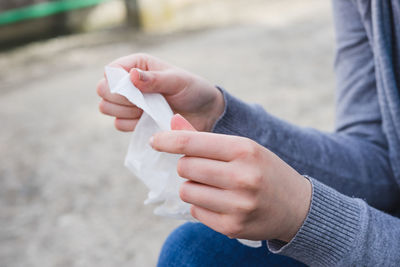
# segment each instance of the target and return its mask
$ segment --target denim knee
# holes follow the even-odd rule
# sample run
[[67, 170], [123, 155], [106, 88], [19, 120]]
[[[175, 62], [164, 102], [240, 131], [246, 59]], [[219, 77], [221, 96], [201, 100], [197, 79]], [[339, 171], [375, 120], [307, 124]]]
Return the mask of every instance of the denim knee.
[[239, 249], [242, 245], [235, 240], [230, 239], [222, 234], [218, 233], [204, 225], [200, 223], [192, 223], [188, 222], [180, 226], [171, 233], [165, 242], [160, 253], [158, 264], [158, 266], [188, 266], [192, 267], [197, 266], [221, 266], [221, 264], [226, 263], [226, 259], [231, 257], [230, 253], [236, 245]]
[[205, 240], [204, 235], [207, 229], [199, 223], [190, 223], [190, 222], [182, 225], [177, 228], [169, 235], [164, 244], [161, 250], [157, 266], [161, 267], [168, 266], [195, 266], [193, 260], [193, 256], [200, 258], [197, 251], [203, 244]]
[[306, 266], [294, 260], [283, 256], [273, 254], [269, 252], [264, 241], [262, 247], [258, 248], [251, 248], [243, 245], [234, 239], [230, 239], [224, 235], [220, 234], [200, 223], [185, 223], [173, 231], [166, 240], [161, 250], [157, 267], [185, 267], [208, 266], [206, 267], [221, 266]]

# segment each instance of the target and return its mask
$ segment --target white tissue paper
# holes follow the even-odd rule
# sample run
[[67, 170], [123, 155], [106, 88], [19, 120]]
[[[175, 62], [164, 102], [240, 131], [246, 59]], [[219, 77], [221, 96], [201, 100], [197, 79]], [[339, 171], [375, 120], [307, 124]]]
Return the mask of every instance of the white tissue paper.
[[[150, 137], [157, 132], [170, 130], [170, 123], [173, 113], [165, 98], [160, 94], [143, 94], [131, 82], [129, 73], [121, 68], [105, 67], [105, 71], [110, 89], [111, 93], [116, 93], [125, 97], [133, 104], [139, 107], [144, 111], [132, 135], [128, 151], [125, 160], [125, 166], [139, 179], [146, 185], [149, 190], [148, 197], [144, 204], [155, 203], [159, 204], [153, 212], [157, 215], [192, 221], [197, 221], [190, 215], [190, 205], [182, 201], [179, 196], [179, 186], [186, 180], [178, 176], [176, 168], [179, 159], [182, 155], [173, 154], [155, 151], [149, 144]], [[256, 247], [261, 247], [261, 241], [238, 240], [247, 246]]]

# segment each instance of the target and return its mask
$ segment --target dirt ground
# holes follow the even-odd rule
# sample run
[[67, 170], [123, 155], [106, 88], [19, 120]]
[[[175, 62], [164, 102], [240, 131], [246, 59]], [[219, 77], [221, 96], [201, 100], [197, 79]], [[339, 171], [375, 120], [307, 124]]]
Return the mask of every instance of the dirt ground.
[[[334, 76], [333, 71], [334, 39], [329, 1], [293, 1], [293, 6], [280, 11], [282, 15], [268, 21], [258, 11], [249, 19], [223, 26], [194, 31], [160, 35], [149, 35], [132, 32], [124, 28], [59, 38], [0, 53], [0, 266], [154, 266], [163, 241], [171, 230], [181, 223], [152, 215], [153, 207], [142, 205], [148, 190], [122, 166], [130, 135], [115, 130], [111, 119], [99, 114], [97, 106], [99, 99], [95, 92], [96, 84], [103, 74], [103, 67], [114, 58], [136, 52], [147, 52], [194, 72], [225, 88], [234, 95], [247, 101], [260, 103], [268, 111], [294, 123], [330, 131], [333, 127], [334, 101]], [[261, 8], [269, 9], [267, 1]]]

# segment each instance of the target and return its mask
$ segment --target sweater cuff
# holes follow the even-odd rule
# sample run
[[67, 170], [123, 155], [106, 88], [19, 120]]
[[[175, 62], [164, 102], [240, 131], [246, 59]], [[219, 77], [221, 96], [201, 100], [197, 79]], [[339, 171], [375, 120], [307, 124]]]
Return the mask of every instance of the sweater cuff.
[[354, 246], [356, 237], [361, 230], [361, 215], [362, 207], [359, 200], [348, 197], [325, 185], [313, 179], [307, 177], [312, 184], [313, 191], [312, 196], [312, 200], [309, 213], [302, 226], [290, 243], [273, 240], [267, 242], [269, 248], [271, 252], [288, 256], [312, 266], [333, 266], [339, 263], [351, 249]]
[[212, 132], [217, 133], [242, 136], [243, 135], [240, 130], [239, 126], [248, 124], [248, 117], [252, 116], [251, 111], [252, 106], [238, 99], [231, 95], [225, 90], [222, 88], [217, 86], [223, 95], [225, 104], [225, 108], [224, 111], [212, 128]]

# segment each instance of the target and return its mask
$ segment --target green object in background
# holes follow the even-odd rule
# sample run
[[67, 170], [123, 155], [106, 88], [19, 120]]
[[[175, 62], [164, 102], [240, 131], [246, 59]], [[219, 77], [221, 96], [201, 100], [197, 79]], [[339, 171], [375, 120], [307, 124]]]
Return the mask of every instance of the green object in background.
[[6, 11], [7, 12], [0, 13], [0, 26], [14, 23], [25, 20], [44, 17], [59, 13], [64, 12], [71, 10], [83, 8], [95, 5], [104, 2], [111, 0], [58, 0], [60, 1], [55, 1], [36, 4], [29, 6]]

